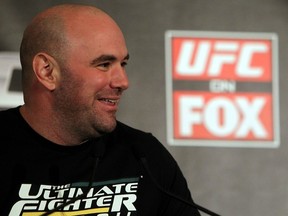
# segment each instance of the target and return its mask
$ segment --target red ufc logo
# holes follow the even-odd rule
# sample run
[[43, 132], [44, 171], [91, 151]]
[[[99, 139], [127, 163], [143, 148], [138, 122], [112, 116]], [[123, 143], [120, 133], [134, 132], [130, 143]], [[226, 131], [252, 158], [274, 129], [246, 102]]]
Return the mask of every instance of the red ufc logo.
[[260, 81], [271, 81], [272, 73], [272, 44], [270, 40], [234, 39], [193, 38], [178, 38], [176, 37], [172, 39], [172, 61], [173, 75], [174, 79], [200, 79], [204, 80], [216, 78], [219, 79], [231, 79], [236, 80], [251, 81], [255, 80]]

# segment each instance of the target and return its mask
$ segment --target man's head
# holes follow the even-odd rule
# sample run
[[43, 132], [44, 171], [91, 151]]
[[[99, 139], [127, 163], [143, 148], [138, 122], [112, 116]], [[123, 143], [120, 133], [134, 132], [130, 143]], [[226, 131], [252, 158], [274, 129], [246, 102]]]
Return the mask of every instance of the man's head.
[[59, 5], [46, 10], [35, 17], [25, 31], [23, 37], [20, 50], [20, 55], [23, 72], [23, 87], [25, 106], [27, 107], [44, 105], [43, 109], [49, 109], [49, 113], [53, 115], [56, 126], [70, 133], [74, 133], [84, 138], [90, 136], [100, 135], [112, 131], [116, 124], [115, 114], [117, 110], [117, 106], [122, 92], [128, 88], [128, 81], [125, 70], [125, 66], [128, 60], [128, 52], [122, 32], [112, 18], [102, 11], [92, 6], [76, 5]]

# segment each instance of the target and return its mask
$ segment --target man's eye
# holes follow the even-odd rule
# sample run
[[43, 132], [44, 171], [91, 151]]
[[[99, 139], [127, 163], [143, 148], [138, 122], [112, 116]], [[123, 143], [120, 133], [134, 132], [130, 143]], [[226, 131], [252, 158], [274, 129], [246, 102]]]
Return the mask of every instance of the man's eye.
[[110, 64], [109, 62], [104, 62], [106, 63], [102, 63], [97, 66], [103, 68], [107, 68], [111, 65]]
[[123, 67], [127, 66], [128, 62], [122, 62], [121, 65]]

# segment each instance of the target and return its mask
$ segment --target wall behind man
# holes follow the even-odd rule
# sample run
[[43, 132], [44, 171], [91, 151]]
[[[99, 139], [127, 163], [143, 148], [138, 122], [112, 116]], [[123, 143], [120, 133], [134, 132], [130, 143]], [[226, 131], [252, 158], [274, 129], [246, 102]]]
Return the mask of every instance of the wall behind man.
[[[98, 6], [112, 15], [120, 25], [126, 37], [131, 59], [127, 68], [130, 81], [130, 88], [126, 93], [122, 101], [119, 119], [127, 124], [152, 133], [163, 143], [175, 158], [186, 177], [195, 202], [223, 215], [244, 216], [283, 216], [288, 215], [288, 174], [287, 169], [288, 159], [287, 134], [286, 130], [288, 120], [286, 111], [288, 106], [286, 92], [288, 92], [287, 77], [288, 41], [288, 2], [284, 0], [164, 0], [153, 1], [145, 0], [140, 1], [130, 0], [99, 0], [65, 1], [55, 0], [45, 1], [27, 0], [23, 1], [9, 0], [1, 0], [0, 15], [0, 52], [14, 51], [18, 52], [22, 33], [26, 25], [35, 14], [48, 7], [61, 3], [85, 3]], [[164, 36], [165, 30], [180, 30], [250, 32], [275, 32], [279, 38], [279, 77], [281, 142], [279, 147], [274, 149], [252, 148], [206, 147], [177, 147], [168, 145], [166, 137], [166, 110], [165, 87], [165, 59]]]

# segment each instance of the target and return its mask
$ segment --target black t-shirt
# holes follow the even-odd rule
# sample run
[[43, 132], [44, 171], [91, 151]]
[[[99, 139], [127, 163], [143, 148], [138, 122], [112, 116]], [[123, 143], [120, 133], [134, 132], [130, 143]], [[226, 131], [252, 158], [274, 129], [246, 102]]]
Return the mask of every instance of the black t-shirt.
[[[53, 143], [36, 133], [25, 121], [20, 114], [18, 107], [0, 112], [0, 134], [1, 138], [0, 167], [1, 174], [0, 181], [0, 215], [16, 216], [21, 215], [40, 215], [50, 210], [57, 212], [62, 212], [67, 215], [130, 216], [152, 216], [156, 215], [171, 216], [180, 215], [184, 216], [201, 215], [196, 210], [186, 204], [168, 196], [159, 190], [152, 181], [141, 163], [144, 157], [147, 162], [148, 168], [156, 180], [163, 188], [192, 202], [191, 196], [185, 180], [176, 162], [162, 144], [152, 135], [132, 128], [118, 122], [115, 130], [111, 133], [97, 139], [90, 140], [78, 146], [63, 146]], [[70, 200], [74, 201], [56, 211], [57, 206]], [[84, 192], [85, 196], [77, 197]]]

